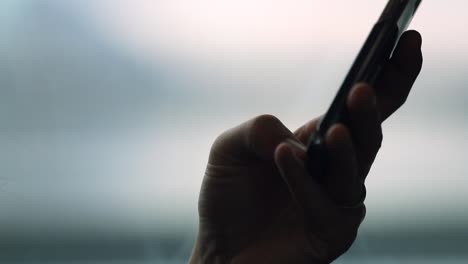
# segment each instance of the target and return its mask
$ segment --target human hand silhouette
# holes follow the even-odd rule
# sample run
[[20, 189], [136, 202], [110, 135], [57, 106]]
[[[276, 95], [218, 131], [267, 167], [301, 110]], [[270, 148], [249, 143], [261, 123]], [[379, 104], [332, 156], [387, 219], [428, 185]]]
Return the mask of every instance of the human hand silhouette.
[[[190, 263], [329, 263], [347, 251], [354, 241], [359, 227], [365, 215], [365, 206], [360, 200], [365, 193], [364, 182], [382, 142], [381, 123], [393, 113], [405, 102], [410, 90], [422, 67], [421, 38], [418, 32], [408, 31], [402, 37], [392, 57], [375, 89], [365, 84], [357, 84], [350, 93], [347, 103], [350, 115], [349, 128], [340, 123], [332, 127], [327, 133], [325, 140], [328, 158], [325, 182], [322, 186], [314, 182], [314, 172], [305, 170], [306, 155], [300, 146], [305, 144], [314, 131], [319, 119], [313, 120], [292, 133], [277, 118], [267, 115], [258, 117], [227, 131], [218, 137], [212, 147], [199, 198], [199, 233], [191, 258]], [[351, 207], [343, 207], [342, 204], [357, 204]]]

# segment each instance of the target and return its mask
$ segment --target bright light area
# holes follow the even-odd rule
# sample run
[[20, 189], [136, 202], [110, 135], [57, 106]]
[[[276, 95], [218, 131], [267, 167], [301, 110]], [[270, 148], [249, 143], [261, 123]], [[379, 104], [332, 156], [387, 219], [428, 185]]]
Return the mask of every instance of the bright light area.
[[[203, 0], [196, 1], [186, 0], [155, 1], [147, 0], [125, 1], [107, 1], [101, 0], [92, 5], [94, 15], [107, 32], [111, 32], [116, 38], [129, 43], [146, 54], [162, 54], [166, 52], [203, 55], [216, 58], [230, 56], [236, 57], [240, 55], [254, 57], [261, 55], [278, 56], [304, 56], [321, 49], [332, 49], [336, 52], [346, 49], [348, 53], [360, 45], [385, 4], [385, 0], [332, 1], [280, 0], [271, 1], [263, 0], [250, 1], [246, 0], [231, 1]], [[445, 47], [453, 47], [446, 50], [447, 55], [459, 54], [460, 50], [452, 48], [466, 46], [468, 42], [467, 38], [461, 37], [466, 30], [467, 22], [464, 18], [465, 2], [454, 0], [448, 4], [444, 2], [423, 2], [412, 26], [417, 28], [427, 35], [439, 38], [437, 42], [426, 41], [425, 48], [433, 52]], [[449, 45], [441, 47], [442, 42]]]

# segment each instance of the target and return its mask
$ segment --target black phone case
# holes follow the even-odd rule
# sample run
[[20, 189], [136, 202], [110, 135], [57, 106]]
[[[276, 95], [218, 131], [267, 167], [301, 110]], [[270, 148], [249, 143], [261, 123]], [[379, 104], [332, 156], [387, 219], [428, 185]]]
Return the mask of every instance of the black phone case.
[[314, 178], [320, 183], [324, 183], [326, 173], [323, 168], [327, 161], [327, 155], [324, 140], [325, 135], [331, 126], [337, 123], [342, 123], [348, 126], [348, 113], [346, 102], [349, 93], [351, 89], [356, 83], [365, 82], [374, 85], [380, 77], [381, 73], [389, 59], [400, 37], [405, 31], [421, 2], [421, 0], [390, 0], [386, 6], [382, 14], [370, 33], [365, 43], [354, 62], [330, 107], [320, 122], [315, 132], [309, 140], [307, 148], [309, 172], [313, 175], [318, 175]]

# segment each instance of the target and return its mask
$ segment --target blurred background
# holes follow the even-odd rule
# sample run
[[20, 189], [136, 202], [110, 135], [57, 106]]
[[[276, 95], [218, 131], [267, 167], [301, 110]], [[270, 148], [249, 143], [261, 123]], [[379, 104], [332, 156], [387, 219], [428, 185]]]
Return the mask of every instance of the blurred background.
[[[197, 224], [197, 198], [211, 143], [219, 133], [259, 114], [275, 114], [292, 130], [325, 111], [364, 40], [385, 5], [387, 0], [326, 1], [308, 0], [196, 0], [67, 0], [1, 0], [0, 5], [0, 263], [186, 263], [196, 234]], [[468, 146], [467, 100], [468, 96], [468, 2], [460, 0], [445, 1], [424, 1], [411, 26], [423, 34], [424, 68], [406, 105], [384, 124], [384, 143], [368, 181], [368, 214], [355, 245], [338, 263], [468, 263], [468, 165], [466, 157]]]

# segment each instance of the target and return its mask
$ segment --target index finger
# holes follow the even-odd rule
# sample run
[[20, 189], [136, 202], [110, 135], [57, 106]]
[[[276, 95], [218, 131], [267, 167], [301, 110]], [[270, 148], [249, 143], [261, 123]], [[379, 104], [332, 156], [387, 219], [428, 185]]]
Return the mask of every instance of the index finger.
[[244, 123], [224, 132], [214, 142], [211, 150], [209, 159], [211, 164], [222, 164], [227, 161], [232, 163], [236, 161], [265, 160], [273, 160], [276, 147], [282, 142], [289, 138], [294, 140], [296, 138], [291, 131], [280, 122], [276, 117], [269, 115], [261, 115]]

